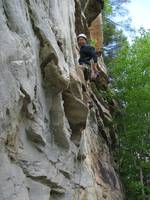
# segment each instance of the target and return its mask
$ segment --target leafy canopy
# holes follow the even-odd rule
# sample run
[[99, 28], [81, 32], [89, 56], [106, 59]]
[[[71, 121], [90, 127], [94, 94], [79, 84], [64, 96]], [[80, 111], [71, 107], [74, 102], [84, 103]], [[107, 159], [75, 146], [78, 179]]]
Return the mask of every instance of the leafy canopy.
[[125, 42], [121, 49], [117, 52], [117, 56], [110, 62], [111, 69], [110, 69], [113, 76], [113, 87], [118, 99], [120, 103], [120, 113], [116, 117], [118, 124], [119, 129], [118, 130], [119, 137], [117, 154], [119, 162], [120, 173], [124, 183], [127, 194], [127, 200], [146, 200], [150, 199], [150, 55], [150, 33], [142, 30], [139, 37], [136, 38], [132, 45], [129, 45], [128, 42]]

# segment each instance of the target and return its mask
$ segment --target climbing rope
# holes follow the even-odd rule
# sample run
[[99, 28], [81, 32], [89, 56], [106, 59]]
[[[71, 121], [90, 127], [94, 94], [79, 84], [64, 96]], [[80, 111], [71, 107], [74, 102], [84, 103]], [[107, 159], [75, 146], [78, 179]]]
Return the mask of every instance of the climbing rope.
[[[81, 160], [80, 160], [79, 182], [78, 185], [79, 185], [78, 197], [77, 197], [77, 200], [80, 200], [80, 185], [81, 185], [81, 180], [82, 180], [82, 165], [83, 165], [83, 161], [84, 159], [82, 158], [82, 155], [81, 155]], [[85, 140], [85, 129], [83, 130], [83, 136], [82, 136], [82, 139], [84, 143], [84, 140]], [[81, 151], [79, 150], [79, 151]], [[81, 144], [80, 145], [81, 145]], [[80, 146], [81, 147], [81, 146]]]

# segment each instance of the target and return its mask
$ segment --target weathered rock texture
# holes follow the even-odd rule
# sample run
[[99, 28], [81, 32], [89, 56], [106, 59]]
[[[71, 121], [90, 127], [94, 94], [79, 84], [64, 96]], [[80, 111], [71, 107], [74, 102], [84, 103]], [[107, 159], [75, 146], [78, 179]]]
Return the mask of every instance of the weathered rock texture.
[[[91, 9], [92, 1], [83, 1], [81, 6], [79, 0], [0, 0], [0, 200], [113, 200], [123, 200], [122, 191], [118, 176], [114, 169], [114, 165], [111, 150], [113, 144], [114, 134], [112, 130], [112, 119], [108, 103], [100, 96], [98, 96], [89, 88], [86, 95], [82, 90], [84, 82], [82, 72], [77, 65], [78, 54], [77, 49], [76, 34], [81, 30], [87, 32], [89, 36], [88, 27], [101, 11], [101, 4]], [[100, 61], [101, 67], [101, 78], [94, 84], [94, 88], [99, 87], [104, 90], [107, 86], [107, 79], [106, 70], [101, 57]], [[94, 105], [90, 110], [87, 106], [84, 99], [87, 94], [92, 100]]]
[[96, 42], [95, 47], [98, 52], [102, 52], [103, 44], [103, 29], [102, 18], [101, 13], [99, 16], [95, 18], [91, 24], [91, 26], [89, 28], [91, 39], [95, 40]]

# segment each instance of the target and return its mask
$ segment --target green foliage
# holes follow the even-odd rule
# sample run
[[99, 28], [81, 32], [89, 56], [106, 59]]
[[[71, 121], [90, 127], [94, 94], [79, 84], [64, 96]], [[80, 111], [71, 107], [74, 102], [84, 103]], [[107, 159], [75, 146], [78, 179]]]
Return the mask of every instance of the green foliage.
[[131, 47], [126, 41], [110, 64], [112, 76], [114, 77], [113, 82], [113, 87], [118, 99], [120, 103], [121, 111], [121, 115], [117, 116], [116, 119], [118, 122], [118, 129], [119, 139], [118, 144], [119, 148], [116, 152], [119, 160], [120, 173], [124, 183], [128, 200], [146, 200], [150, 199], [150, 132], [150, 55], [149, 57], [150, 49], [150, 33], [142, 30], [140, 36], [136, 38]]
[[[126, 0], [110, 0], [105, 3], [105, 9], [103, 15], [103, 23], [104, 41], [104, 55], [105, 63], [108, 64], [109, 64], [110, 60], [116, 55], [116, 51], [122, 46], [122, 43], [127, 40], [123, 32], [123, 29], [127, 29], [125, 30], [131, 32], [133, 31], [130, 24], [130, 19], [126, 16], [128, 16], [128, 12], [124, 5], [130, 1]], [[110, 10], [109, 12], [106, 10]], [[118, 20], [119, 18], [119, 22]]]
[[112, 11], [112, 7], [109, 0], [105, 0], [105, 2], [104, 13], [108, 15], [108, 14], [112, 14], [113, 10]]
[[91, 46], [95, 47], [97, 43], [97, 40], [95, 39], [93, 39], [88, 42]]
[[91, 81], [91, 86], [92, 90], [97, 97], [98, 99], [102, 99], [103, 97], [103, 100], [109, 103], [111, 103], [114, 98], [115, 100], [115, 93], [113, 92], [112, 91], [110, 87], [105, 90], [99, 89], [101, 88], [96, 87], [95, 83], [92, 83]]

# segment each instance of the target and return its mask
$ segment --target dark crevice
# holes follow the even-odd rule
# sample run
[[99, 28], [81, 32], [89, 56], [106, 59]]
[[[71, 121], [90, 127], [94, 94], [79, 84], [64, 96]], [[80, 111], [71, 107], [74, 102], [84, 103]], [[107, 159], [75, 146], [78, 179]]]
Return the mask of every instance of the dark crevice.
[[[51, 63], [52, 60], [56, 66], [57, 64], [58, 66], [58, 59], [55, 53], [53, 48], [50, 44], [46, 37], [44, 37], [44, 34], [40, 28], [36, 26], [35, 22], [34, 21], [34, 17], [33, 19], [34, 14], [31, 8], [31, 5], [29, 0], [26, 0], [28, 6], [29, 14], [33, 30], [38, 39], [40, 43], [40, 49], [39, 53], [41, 64], [40, 66], [42, 71], [43, 79], [45, 76], [44, 68], [45, 68], [47, 64]], [[45, 48], [48, 48], [50, 53], [47, 55], [43, 54]], [[46, 58], [42, 58], [42, 54], [44, 57]]]
[[59, 40], [57, 40], [57, 43], [59, 47], [63, 54], [63, 42]]
[[104, 6], [104, 1], [102, 0], [89, 0], [86, 4], [84, 8], [84, 13], [86, 17], [88, 25], [89, 26], [90, 26], [92, 22], [101, 12]]
[[11, 28], [9, 22], [9, 16], [6, 10], [4, 5], [5, 5], [3, 1], [4, 0], [2, 0], [3, 4], [2, 2], [3, 8], [3, 9], [6, 20], [7, 27], [11, 30]]
[[21, 110], [24, 115], [25, 116], [31, 118], [31, 117], [28, 111], [27, 105], [30, 103], [31, 103], [31, 99], [29, 95], [24, 89], [21, 85], [20, 90], [22, 93], [23, 95], [24, 93], [25, 98], [24, 96], [23, 101], [22, 110]]
[[35, 34], [39, 40], [40, 42], [40, 46], [43, 47], [44, 46], [44, 42], [39, 30], [39, 28], [35, 26], [35, 24], [33, 18], [33, 12], [31, 8], [31, 5], [29, 0], [26, 0], [26, 1], [28, 8], [30, 18], [32, 26], [33, 29]]
[[46, 65], [52, 61], [53, 61], [56, 66], [58, 65], [58, 60], [57, 56], [53, 53], [50, 53], [41, 64], [41, 66], [40, 66], [42, 71], [43, 79], [45, 77], [45, 73], [44, 69]]
[[55, 194], [59, 195], [63, 195], [66, 191], [67, 190], [56, 183], [51, 181], [52, 180], [48, 180], [45, 176], [34, 177], [29, 175], [29, 176], [26, 177], [33, 179], [31, 180], [33, 180], [38, 182], [51, 188], [51, 195], [55, 193]]
[[80, 2], [77, 0], [75, 0], [75, 31], [77, 35], [81, 33], [82, 32], [83, 32], [88, 36], [89, 36], [89, 32], [87, 23], [85, 17], [83, 17], [83, 13], [82, 11]]

